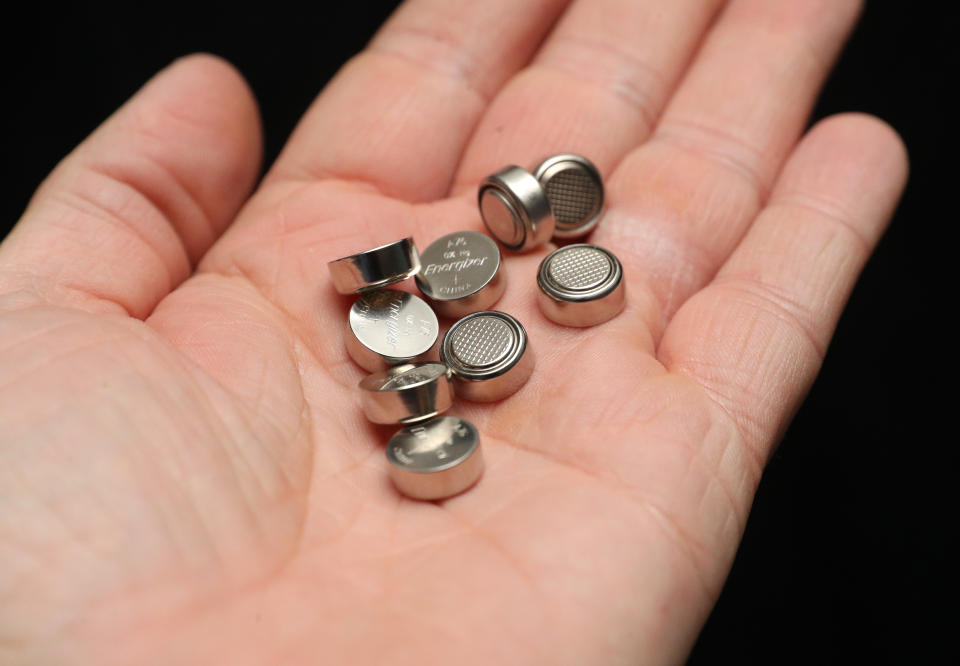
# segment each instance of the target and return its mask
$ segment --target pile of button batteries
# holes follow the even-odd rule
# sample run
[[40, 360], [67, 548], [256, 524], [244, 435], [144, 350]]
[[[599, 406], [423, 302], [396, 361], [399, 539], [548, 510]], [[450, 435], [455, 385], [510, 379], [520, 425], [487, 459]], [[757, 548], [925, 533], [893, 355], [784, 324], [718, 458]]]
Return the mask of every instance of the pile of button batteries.
[[[348, 355], [371, 374], [360, 382], [361, 402], [366, 417], [374, 423], [405, 425], [386, 444], [390, 475], [397, 489], [409, 497], [427, 500], [441, 499], [462, 492], [477, 481], [484, 470], [476, 426], [456, 416], [438, 416], [450, 407], [455, 396], [478, 402], [496, 401], [515, 393], [530, 377], [534, 362], [524, 327], [509, 314], [490, 309], [506, 290], [499, 247], [490, 237], [472, 230], [443, 235], [419, 254], [410, 237], [328, 263], [333, 283], [341, 294], [360, 294], [349, 310]], [[550, 241], [582, 238], [597, 225], [603, 210], [603, 185], [597, 169], [581, 155], [564, 154], [550, 157], [531, 171], [512, 165], [491, 175], [480, 186], [478, 201], [481, 216], [489, 232], [507, 249], [522, 253]], [[564, 326], [591, 326], [609, 320], [623, 309], [625, 298], [621, 264], [611, 252], [593, 245], [578, 243], [561, 246], [546, 257], [538, 269], [539, 304], [544, 316]], [[427, 301], [405, 291], [387, 288], [412, 277]], [[443, 337], [436, 355], [440, 329], [437, 314], [455, 320]]]

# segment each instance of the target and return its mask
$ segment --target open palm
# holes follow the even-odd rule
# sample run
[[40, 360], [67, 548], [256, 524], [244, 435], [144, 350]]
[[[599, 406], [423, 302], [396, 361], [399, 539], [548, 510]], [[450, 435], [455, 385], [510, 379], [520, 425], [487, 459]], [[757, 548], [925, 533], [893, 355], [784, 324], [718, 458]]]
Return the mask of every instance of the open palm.
[[[459, 2], [410, 0], [320, 96], [251, 197], [260, 152], [255, 106], [244, 84], [227, 64], [205, 55], [182, 59], [160, 74], [53, 172], [0, 250], [0, 663], [25, 663], [463, 663], [626, 664], [682, 661], [724, 583], [766, 458], [815, 375], [845, 299], [899, 195], [907, 168], [897, 135], [874, 118], [850, 115], [828, 119], [799, 139], [818, 89], [857, 14], [857, 2], [574, 0]], [[411, 234], [421, 248], [445, 232], [481, 228], [475, 200], [477, 183], [489, 172], [559, 152], [586, 154], [606, 176], [608, 209], [591, 241], [614, 250], [624, 264], [629, 305], [616, 320], [582, 331], [553, 325], [536, 308], [535, 271], [546, 250], [505, 258], [508, 290], [496, 307], [517, 316], [528, 332], [537, 363], [531, 380], [513, 397], [490, 406], [459, 402], [452, 410], [478, 425], [488, 468], [468, 493], [436, 504], [406, 500], [387, 481], [382, 446], [393, 430], [365, 422], [355, 386], [363, 374], [346, 356], [343, 339], [349, 302], [329, 285], [326, 261]]]

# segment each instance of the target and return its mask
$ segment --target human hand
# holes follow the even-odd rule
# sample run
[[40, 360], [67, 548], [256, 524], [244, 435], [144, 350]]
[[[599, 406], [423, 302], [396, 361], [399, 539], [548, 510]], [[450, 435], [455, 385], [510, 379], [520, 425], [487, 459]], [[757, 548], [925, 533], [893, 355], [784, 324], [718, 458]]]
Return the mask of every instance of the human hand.
[[[736, 0], [710, 25], [719, 3], [535, 3], [519, 14], [512, 3], [413, 3], [324, 91], [257, 192], [247, 200], [257, 169], [256, 111], [237, 75], [211, 58], [188, 58], [160, 75], [53, 173], [0, 251], [0, 663], [268, 662], [651, 663], [682, 660], [718, 593], [736, 548], [763, 462], [816, 372], [843, 301], [899, 194], [906, 168], [902, 148], [888, 127], [859, 115], [828, 119], [796, 145], [818, 87], [855, 16], [855, 5], [833, 1], [781, 4]], [[421, 247], [450, 230], [480, 227], [474, 200], [477, 182], [491, 170], [561, 151], [582, 152], [606, 174], [609, 210], [592, 240], [617, 252], [628, 280], [628, 310], [600, 328], [573, 331], [549, 323], [536, 310], [534, 272], [544, 252], [506, 257], [507, 293], [498, 306], [525, 323], [538, 361], [522, 392], [495, 406], [458, 403], [454, 411], [479, 425], [488, 471], [471, 492], [439, 504], [399, 498], [385, 477], [382, 445], [391, 430], [368, 425], [356, 406], [359, 371], [344, 355], [342, 335], [349, 300], [332, 293], [325, 261], [412, 233]], [[561, 13], [558, 28], [533, 52]]]

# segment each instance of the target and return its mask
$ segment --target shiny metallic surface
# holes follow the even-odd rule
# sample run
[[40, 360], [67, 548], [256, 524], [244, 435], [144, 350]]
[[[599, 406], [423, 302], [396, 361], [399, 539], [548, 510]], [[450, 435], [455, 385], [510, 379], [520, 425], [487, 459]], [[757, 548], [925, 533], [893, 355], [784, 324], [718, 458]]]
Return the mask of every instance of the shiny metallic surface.
[[556, 226], [553, 234], [554, 238], [578, 238], [586, 235], [596, 226], [602, 215], [604, 204], [604, 187], [598, 170], [590, 161], [579, 155], [567, 153], [549, 157], [536, 167], [533, 174], [544, 188], [556, 222]]
[[485, 178], [479, 189], [478, 202], [482, 219], [492, 235], [508, 249], [517, 252], [525, 252], [546, 243], [554, 233], [555, 221], [544, 189], [535, 177], [526, 170], [516, 166], [509, 166]]
[[504, 291], [506, 282], [501, 271], [501, 255], [497, 244], [487, 235], [473, 231], [462, 231], [444, 236], [431, 243], [421, 254], [422, 269], [415, 278], [418, 286], [440, 315], [454, 318], [489, 308], [500, 298]]
[[483, 466], [479, 433], [473, 424], [459, 417], [446, 416], [433, 419], [420, 424], [408, 426], [396, 433], [387, 443], [386, 456], [389, 463], [390, 476], [394, 484], [401, 493], [414, 499], [431, 500], [443, 499], [460, 493], [472, 486], [482, 476]]
[[538, 270], [538, 302], [542, 312], [551, 320], [562, 325], [576, 327], [592, 326], [611, 319], [621, 312], [625, 304], [625, 288], [621, 263], [611, 252], [598, 246], [586, 244], [573, 244], [555, 250], [544, 259]]
[[451, 375], [448, 368], [440, 363], [429, 362], [414, 364], [404, 364], [368, 376], [359, 383], [363, 411], [370, 421], [381, 424], [400, 423], [406, 424], [426, 420], [447, 410], [452, 404], [454, 393]]
[[491, 188], [486, 188], [479, 197], [479, 206], [482, 219], [491, 233], [507, 247], [517, 247], [523, 244], [525, 231], [523, 223], [509, 198], [498, 190]]
[[466, 316], [455, 323], [444, 336], [440, 349], [440, 358], [450, 369], [454, 376], [457, 395], [470, 400], [485, 402], [500, 400], [516, 392], [530, 377], [534, 364], [525, 330], [515, 318], [502, 312], [492, 311], [483, 311]]
[[328, 266], [334, 286], [339, 293], [346, 294], [360, 293], [398, 283], [413, 276], [420, 271], [421, 264], [418, 252], [412, 238], [408, 237], [392, 243], [329, 262]]
[[435, 347], [439, 334], [439, 324], [436, 316], [427, 303], [417, 296], [397, 290], [384, 289], [364, 293], [351, 307], [348, 318], [350, 331], [347, 335], [347, 349], [353, 361], [371, 373], [415, 360], [425, 360], [428, 353]]

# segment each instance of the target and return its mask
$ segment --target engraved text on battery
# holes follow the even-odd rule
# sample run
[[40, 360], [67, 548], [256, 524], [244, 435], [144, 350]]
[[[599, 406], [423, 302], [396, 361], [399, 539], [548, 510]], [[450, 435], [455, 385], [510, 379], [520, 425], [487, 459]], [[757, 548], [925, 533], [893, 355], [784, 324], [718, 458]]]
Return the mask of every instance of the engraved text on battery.
[[361, 300], [356, 305], [356, 312], [361, 319], [365, 322], [372, 321], [373, 318], [370, 315], [370, 308], [369, 304]]
[[429, 373], [420, 369], [415, 369], [396, 376], [392, 377], [385, 382], [381, 388], [384, 390], [400, 388], [427, 381], [436, 377], [437, 375]]
[[424, 275], [429, 275], [447, 272], [460, 272], [472, 267], [484, 265], [488, 257], [473, 257], [445, 263], [439, 264], [432, 263], [427, 265], [423, 272]]
[[372, 313], [373, 309], [370, 304], [363, 300], [359, 300], [355, 306], [358, 318], [355, 324], [357, 330], [361, 331], [366, 329], [370, 326], [376, 326], [379, 322], [378, 318]]
[[441, 285], [436, 288], [438, 295], [449, 296], [454, 296], [461, 293], [466, 293], [472, 290], [474, 284], [470, 281], [461, 281], [461, 273], [471, 268], [484, 266], [489, 257], [471, 257], [441, 264], [428, 264], [424, 271], [424, 275], [430, 275], [453, 272], [453, 284]]
[[386, 341], [395, 349], [399, 341], [400, 330], [399, 323], [399, 319], [401, 304], [399, 299], [393, 299], [388, 306], [388, 314], [389, 318], [386, 323], [387, 329]]
[[[461, 438], [466, 436], [468, 432], [461, 424], [446, 433], [438, 433], [436, 428], [443, 427], [446, 431], [446, 423], [436, 424], [432, 438], [425, 427], [419, 426], [412, 428], [407, 432], [418, 440], [406, 446], [405, 451], [399, 446], [394, 448], [395, 455], [402, 462], [409, 465], [415, 462], [417, 457], [425, 456], [441, 460], [448, 458], [451, 454], [447, 449], [454, 444], [454, 436], [458, 434]], [[435, 439], [441, 434], [445, 434], [446, 438], [439, 442]]]

